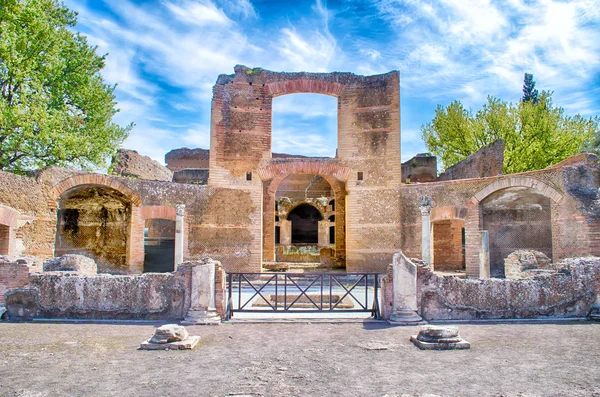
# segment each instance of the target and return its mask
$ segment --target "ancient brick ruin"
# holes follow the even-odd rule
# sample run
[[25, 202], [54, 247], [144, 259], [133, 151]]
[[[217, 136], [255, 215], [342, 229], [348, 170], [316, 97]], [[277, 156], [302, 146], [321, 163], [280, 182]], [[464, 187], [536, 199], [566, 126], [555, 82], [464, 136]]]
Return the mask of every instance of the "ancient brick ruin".
[[[600, 256], [599, 168], [596, 156], [582, 153], [544, 170], [501, 176], [502, 155], [498, 144], [458, 165], [438, 179], [433, 156], [418, 156], [402, 164], [400, 157], [400, 100], [399, 73], [395, 71], [380, 75], [360, 76], [349, 73], [281, 73], [236, 66], [234, 75], [220, 75], [213, 90], [210, 150], [180, 149], [166, 154], [167, 169], [123, 151], [120, 155], [128, 165], [117, 169], [120, 177], [50, 167], [25, 177], [0, 171], [0, 255], [32, 255], [44, 259], [67, 254], [83, 254], [96, 260], [99, 273], [132, 274], [175, 271], [180, 262], [208, 257], [221, 262], [225, 271], [257, 272], [303, 266], [320, 272], [335, 269], [350, 272], [386, 272], [393, 254], [401, 250], [408, 257], [425, 259], [436, 272], [462, 272], [467, 278], [504, 277], [504, 258], [519, 249], [540, 251], [555, 262], [571, 257]], [[320, 158], [272, 154], [271, 147], [272, 98], [297, 93], [313, 93], [334, 96], [338, 102], [338, 145], [336, 158]], [[41, 275], [33, 280], [37, 286], [49, 282]], [[428, 205], [420, 205], [426, 196]]]

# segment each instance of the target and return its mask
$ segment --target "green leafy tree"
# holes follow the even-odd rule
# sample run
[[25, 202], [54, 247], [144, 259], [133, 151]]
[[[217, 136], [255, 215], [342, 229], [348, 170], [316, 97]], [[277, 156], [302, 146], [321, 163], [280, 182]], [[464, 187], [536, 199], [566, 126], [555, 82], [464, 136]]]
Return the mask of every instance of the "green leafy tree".
[[523, 90], [523, 94], [522, 101], [527, 102], [533, 102], [534, 104], [538, 103], [539, 99], [539, 94], [537, 89], [535, 89], [535, 83], [533, 79], [533, 74], [524, 73], [524, 77]]
[[18, 172], [52, 165], [63, 166], [70, 165], [88, 169], [103, 166], [127, 136], [132, 124], [124, 128], [112, 123], [112, 118], [117, 112], [113, 86], [106, 84], [100, 74], [105, 58], [96, 54], [96, 47], [90, 46], [82, 35], [72, 30], [76, 23], [76, 13], [69, 10], [58, 0], [0, 0], [0, 169]]
[[430, 152], [440, 157], [444, 166], [450, 167], [475, 152], [499, 139], [503, 139], [505, 143], [504, 160], [504, 173], [513, 173], [545, 168], [579, 152], [593, 141], [593, 137], [600, 134], [600, 119], [596, 117], [587, 119], [578, 115], [573, 117], [567, 116], [562, 108], [553, 107], [551, 93], [543, 91], [537, 103], [530, 101], [521, 101], [517, 104], [508, 103], [489, 96], [487, 103], [476, 113], [464, 108], [460, 101], [454, 101], [446, 107], [438, 106], [433, 120], [421, 127], [423, 138]]

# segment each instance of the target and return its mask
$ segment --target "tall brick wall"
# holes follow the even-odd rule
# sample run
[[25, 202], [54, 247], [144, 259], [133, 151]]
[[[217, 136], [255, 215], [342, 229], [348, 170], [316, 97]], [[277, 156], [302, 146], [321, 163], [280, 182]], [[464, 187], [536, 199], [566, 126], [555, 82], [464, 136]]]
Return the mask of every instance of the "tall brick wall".
[[[220, 75], [213, 90], [209, 185], [248, 190], [257, 210], [252, 216], [251, 235], [258, 237], [251, 245], [252, 269], [260, 269], [263, 250], [269, 259], [274, 251], [271, 247], [273, 225], [271, 219], [273, 197], [266, 196], [275, 193], [263, 187], [263, 182], [270, 181], [262, 170], [278, 163], [271, 156], [271, 123], [272, 99], [278, 96], [299, 93], [315, 93], [338, 97], [338, 150], [336, 159], [318, 159], [318, 165], [313, 158], [300, 161], [308, 167], [294, 170], [290, 167], [276, 177], [286, 177], [293, 172], [307, 173], [315, 168], [322, 168], [315, 174], [335, 178], [335, 168], [329, 172], [323, 170], [327, 164], [350, 170], [338, 183], [343, 184], [347, 212], [344, 236], [337, 236], [344, 231], [344, 225], [337, 225], [340, 215], [336, 213], [336, 241], [346, 241], [345, 251], [349, 268], [384, 266], [389, 260], [384, 258], [397, 249], [397, 245], [378, 248], [368, 247], [362, 242], [370, 235], [385, 233], [399, 228], [398, 223], [384, 219], [378, 223], [356, 223], [360, 217], [365, 221], [370, 217], [360, 213], [369, 210], [370, 197], [375, 190], [387, 190], [401, 183], [400, 145], [399, 78], [397, 71], [375, 76], [359, 76], [349, 73], [279, 73], [236, 65], [234, 75]], [[336, 196], [336, 202], [341, 203], [343, 198]], [[250, 177], [256, 173], [262, 178]]]

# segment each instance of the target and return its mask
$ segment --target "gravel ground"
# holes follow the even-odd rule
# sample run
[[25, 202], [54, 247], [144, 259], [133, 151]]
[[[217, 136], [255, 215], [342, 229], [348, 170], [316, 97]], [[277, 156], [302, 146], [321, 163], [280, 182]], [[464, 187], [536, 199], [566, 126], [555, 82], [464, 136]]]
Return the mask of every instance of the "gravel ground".
[[232, 324], [187, 327], [190, 334], [202, 336], [199, 346], [192, 351], [137, 351], [138, 344], [153, 334], [154, 324], [96, 324], [0, 323], [0, 396], [248, 396], [588, 396], [600, 397], [600, 323], [580, 323], [459, 325], [461, 335], [472, 344], [471, 349], [462, 351], [421, 351], [409, 342], [409, 336], [418, 332], [419, 327], [389, 327], [385, 324], [353, 323], [333, 324], [325, 323]]

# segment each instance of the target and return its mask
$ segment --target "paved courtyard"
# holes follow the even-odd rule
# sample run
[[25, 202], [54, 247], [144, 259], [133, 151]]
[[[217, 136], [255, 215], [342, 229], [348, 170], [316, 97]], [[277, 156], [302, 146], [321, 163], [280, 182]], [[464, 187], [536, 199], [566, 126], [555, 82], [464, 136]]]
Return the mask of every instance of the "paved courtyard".
[[5, 396], [249, 396], [589, 396], [600, 396], [600, 324], [585, 322], [533, 324], [516, 323], [475, 325], [459, 324], [461, 335], [473, 345], [470, 351], [420, 351], [409, 342], [409, 336], [417, 332], [418, 327], [389, 327], [384, 324], [362, 323], [312, 323], [228, 324], [210, 327], [188, 327], [190, 334], [201, 335], [201, 344], [194, 351], [137, 351], [138, 344], [153, 334], [154, 324], [98, 324], [0, 323], [0, 395]]

